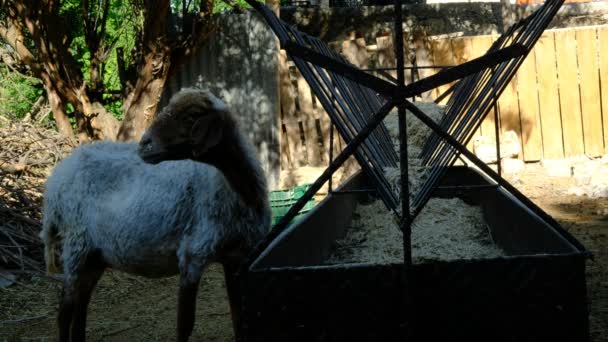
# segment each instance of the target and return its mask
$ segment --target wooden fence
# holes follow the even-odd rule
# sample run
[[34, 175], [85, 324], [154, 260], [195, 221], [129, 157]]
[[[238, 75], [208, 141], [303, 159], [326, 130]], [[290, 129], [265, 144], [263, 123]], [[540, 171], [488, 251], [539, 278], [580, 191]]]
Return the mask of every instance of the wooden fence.
[[[514, 130], [523, 142], [520, 157], [527, 161], [537, 161], [543, 159], [556, 159], [584, 155], [595, 157], [608, 153], [608, 26], [595, 26], [546, 31], [542, 36], [498, 101], [498, 114], [501, 131]], [[327, 162], [329, 120], [320, 105], [311, 94], [310, 89], [298, 71], [289, 67], [289, 79], [283, 77], [281, 88], [282, 114], [280, 122], [282, 129], [281, 166], [322, 165]], [[415, 56], [418, 66], [445, 66], [463, 63], [485, 53], [491, 44], [498, 36], [478, 36], [466, 37], [452, 36], [417, 38], [406, 45], [406, 64]], [[361, 67], [384, 67], [393, 65], [394, 56], [391, 37], [376, 38], [376, 44], [368, 45], [361, 38], [342, 42], [342, 51], [350, 61]], [[494, 138], [494, 116], [491, 112], [475, 134]], [[423, 96], [431, 101], [450, 86], [446, 85]], [[420, 69], [418, 77], [427, 77], [439, 69]]]

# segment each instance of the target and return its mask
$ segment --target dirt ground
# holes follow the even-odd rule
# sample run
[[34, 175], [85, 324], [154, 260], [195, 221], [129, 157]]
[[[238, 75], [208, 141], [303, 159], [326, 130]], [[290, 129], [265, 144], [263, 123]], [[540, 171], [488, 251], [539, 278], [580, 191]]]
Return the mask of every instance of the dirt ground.
[[[592, 199], [567, 195], [567, 189], [574, 184], [571, 178], [548, 177], [540, 165], [528, 165], [524, 172], [516, 176], [507, 176], [509, 180], [556, 219], [594, 254], [596, 261], [589, 261], [587, 277], [592, 342], [608, 342], [608, 199]], [[88, 339], [92, 341], [169, 341], [175, 339], [175, 330], [177, 278], [150, 280], [110, 271], [104, 275], [93, 296], [87, 327]], [[30, 279], [21, 279], [19, 283], [5, 289], [0, 289], [0, 341], [52, 341], [55, 337], [55, 320], [60, 283], [45, 277], [34, 277]], [[197, 318], [192, 341], [233, 341], [233, 332], [223, 274], [220, 266], [212, 266], [202, 281], [197, 304]]]
[[554, 218], [568, 231], [574, 236], [590, 251], [594, 254], [594, 260], [587, 261], [587, 288], [591, 338], [591, 342], [608, 342], [608, 198], [598, 198], [594, 199], [584, 196], [576, 196], [567, 194], [569, 188], [576, 185], [573, 177], [550, 177], [539, 164], [528, 164], [524, 172], [517, 175], [505, 176], [508, 180], [528, 197]]
[[[87, 341], [174, 341], [176, 335], [177, 277], [162, 279], [149, 279], [131, 276], [123, 273], [109, 271], [104, 274], [93, 295], [90, 307], [87, 328]], [[56, 337], [55, 320], [60, 287], [58, 282], [44, 278], [36, 278], [0, 291], [0, 341], [54, 341]], [[202, 280], [197, 301], [197, 316], [192, 341], [233, 341], [234, 337], [222, 267], [214, 264], [205, 274]]]

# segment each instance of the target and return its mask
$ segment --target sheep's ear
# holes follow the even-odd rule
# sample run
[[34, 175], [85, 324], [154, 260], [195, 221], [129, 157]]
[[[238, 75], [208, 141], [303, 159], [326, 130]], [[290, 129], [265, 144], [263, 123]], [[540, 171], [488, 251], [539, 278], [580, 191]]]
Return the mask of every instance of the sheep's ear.
[[223, 126], [220, 118], [214, 115], [206, 115], [197, 120], [192, 127], [191, 132], [191, 140], [194, 146], [201, 152], [206, 151], [219, 143], [223, 134]]

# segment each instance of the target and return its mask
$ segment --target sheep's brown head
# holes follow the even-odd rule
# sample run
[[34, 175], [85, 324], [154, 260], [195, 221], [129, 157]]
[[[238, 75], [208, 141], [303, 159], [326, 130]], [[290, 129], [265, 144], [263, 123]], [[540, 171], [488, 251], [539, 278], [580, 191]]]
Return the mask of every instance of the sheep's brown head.
[[227, 108], [226, 104], [209, 92], [196, 89], [183, 89], [172, 97], [168, 105], [162, 109], [142, 137], [139, 144], [139, 155], [147, 163], [158, 163], [165, 160], [193, 159], [203, 161], [206, 154], [221, 142], [226, 131], [233, 122]]

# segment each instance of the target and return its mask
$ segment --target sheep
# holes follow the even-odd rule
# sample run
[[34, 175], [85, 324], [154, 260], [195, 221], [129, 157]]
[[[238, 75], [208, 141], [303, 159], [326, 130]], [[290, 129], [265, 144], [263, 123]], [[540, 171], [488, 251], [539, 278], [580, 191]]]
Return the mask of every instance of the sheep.
[[187, 341], [193, 330], [197, 289], [203, 270], [212, 262], [221, 262], [227, 270], [234, 270], [253, 246], [263, 238], [269, 229], [271, 217], [265, 176], [251, 145], [241, 133], [235, 120], [224, 103], [209, 92], [186, 88], [173, 96], [168, 104], [157, 116], [139, 143], [98, 142], [79, 147], [67, 158], [55, 167], [45, 186], [43, 210], [43, 228], [40, 236], [45, 246], [45, 256], [48, 273], [58, 273], [63, 268], [63, 285], [58, 314], [59, 341], [81, 341], [85, 339], [86, 312], [91, 293], [106, 267], [146, 277], [164, 277], [180, 274], [178, 302], [177, 341]]

